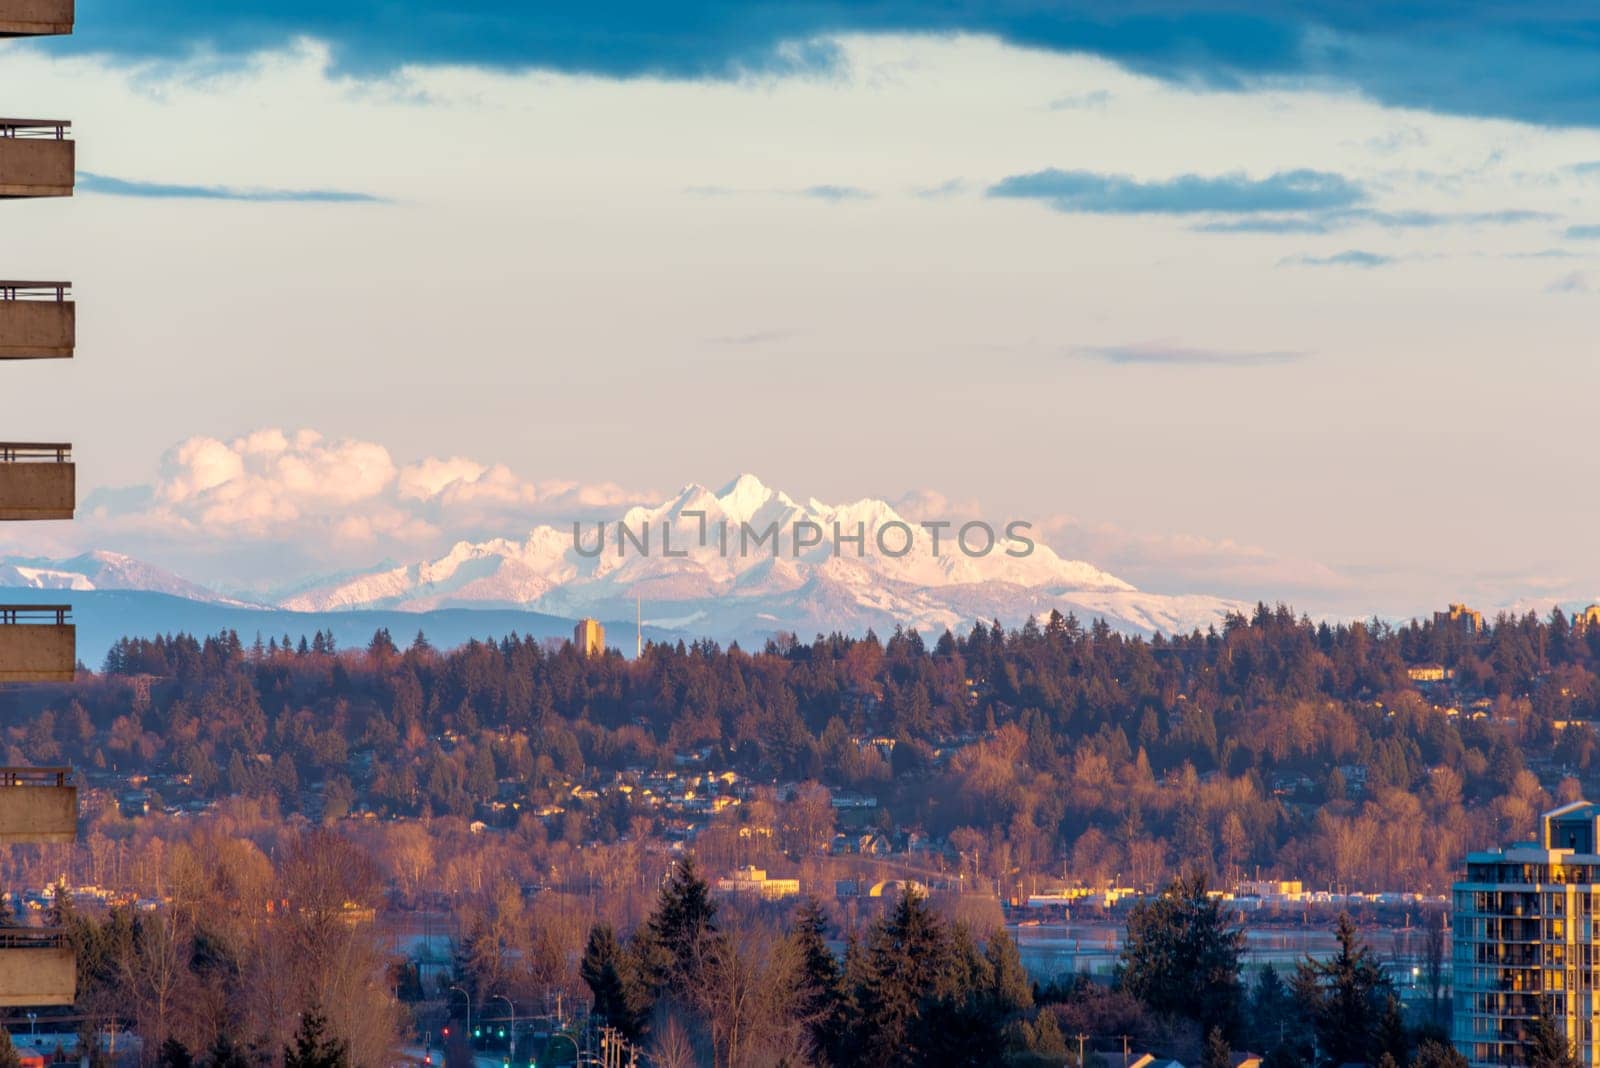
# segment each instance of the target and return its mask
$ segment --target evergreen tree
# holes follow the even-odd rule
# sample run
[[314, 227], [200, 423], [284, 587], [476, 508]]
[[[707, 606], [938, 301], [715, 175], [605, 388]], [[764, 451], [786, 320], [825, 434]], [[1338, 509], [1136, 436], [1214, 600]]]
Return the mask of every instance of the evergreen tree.
[[1336, 1064], [1351, 1062], [1371, 1063], [1381, 1052], [1380, 1028], [1386, 1016], [1393, 990], [1370, 946], [1365, 944], [1348, 914], [1341, 913], [1335, 931], [1340, 948], [1335, 956], [1322, 961], [1308, 957], [1297, 966], [1292, 986], [1301, 1013], [1310, 1023], [1318, 1043], [1319, 1059]]
[[158, 1068], [194, 1068], [194, 1059], [187, 1047], [174, 1036], [169, 1035], [159, 1047], [157, 1062]]
[[1525, 1053], [1528, 1068], [1578, 1068], [1580, 1063], [1564, 1028], [1553, 1012], [1550, 1000], [1542, 997], [1538, 1007], [1538, 1014], [1530, 1021], [1524, 1036]]
[[1155, 1012], [1180, 1016], [1197, 1022], [1205, 1032], [1219, 1026], [1226, 1037], [1238, 1031], [1243, 994], [1239, 971], [1244, 942], [1243, 930], [1230, 924], [1222, 914], [1220, 902], [1208, 896], [1206, 876], [1198, 870], [1188, 877], [1176, 877], [1156, 901], [1136, 904], [1127, 922], [1127, 938], [1118, 969], [1119, 984]]
[[20, 1058], [13, 1044], [10, 1032], [7, 1028], [0, 1026], [0, 1068], [21, 1068]]
[[1295, 1011], [1293, 995], [1275, 967], [1270, 962], [1262, 968], [1252, 989], [1249, 1008], [1250, 1020], [1249, 1035], [1252, 1049], [1271, 1050], [1292, 1037], [1289, 1033]]
[[637, 1040], [639, 1033], [639, 1016], [632, 989], [632, 969], [609, 923], [599, 923], [591, 928], [580, 966], [580, 975], [592, 992], [594, 1013], [611, 1025], [623, 1031], [631, 1041]]
[[839, 1039], [845, 1011], [842, 971], [825, 940], [828, 922], [820, 900], [809, 896], [797, 910], [789, 934], [799, 957], [800, 981], [798, 1016], [809, 1032], [818, 1055], [833, 1063], [839, 1062], [841, 1052]]
[[1207, 1033], [1201, 1068], [1232, 1068], [1233, 1051], [1225, 1035], [1220, 1027], [1214, 1027]]
[[227, 1033], [219, 1033], [207, 1053], [205, 1062], [206, 1068], [253, 1068], [251, 1060], [246, 1051], [237, 1046]]
[[942, 921], [931, 911], [920, 892], [907, 886], [892, 912], [872, 928], [866, 950], [865, 973], [860, 998], [861, 1063], [869, 1068], [903, 1064], [924, 1002], [948, 993], [946, 980], [952, 969], [951, 941]]
[[1468, 1068], [1468, 1060], [1447, 1041], [1428, 1039], [1419, 1043], [1416, 1053], [1411, 1063], [1411, 1068]]
[[302, 1013], [293, 1046], [283, 1048], [283, 1068], [349, 1068], [348, 1046], [342, 1041], [326, 1033], [328, 1021], [314, 1005]]
[[1067, 1055], [1067, 1042], [1054, 1012], [1041, 1010], [1031, 1030], [1029, 1050], [1041, 1056], [1056, 1061], [1064, 1060]]
[[715, 934], [714, 918], [717, 908], [706, 881], [700, 877], [692, 854], [686, 856], [674, 866], [660, 890], [656, 907], [641, 933], [641, 964], [653, 994], [658, 994], [670, 985], [694, 982], [705, 947], [705, 940]]
[[989, 936], [985, 951], [990, 973], [990, 998], [993, 1008], [1001, 1017], [1010, 1018], [1033, 1008], [1033, 999], [1031, 982], [1022, 964], [1016, 944], [1002, 927], [996, 927]]

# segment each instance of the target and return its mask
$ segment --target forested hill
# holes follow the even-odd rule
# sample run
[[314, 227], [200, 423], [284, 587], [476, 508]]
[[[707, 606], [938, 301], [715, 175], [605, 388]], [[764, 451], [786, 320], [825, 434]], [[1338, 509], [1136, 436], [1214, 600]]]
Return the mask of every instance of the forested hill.
[[[1221, 874], [1254, 871], [1370, 889], [1440, 888], [1466, 852], [1528, 833], [1541, 806], [1594, 787], [1600, 627], [1577, 628], [1563, 616], [1494, 619], [1481, 633], [1452, 623], [1320, 625], [1264, 605], [1217, 631], [1145, 642], [1059, 616], [1012, 631], [979, 622], [968, 633], [771, 642], [757, 653], [713, 644], [650, 645], [637, 663], [614, 655], [589, 659], [518, 636], [438, 652], [420, 637], [403, 650], [381, 630], [364, 649], [339, 649], [323, 634], [243, 644], [236, 634], [119, 641], [100, 674], [4, 697], [6, 763], [57, 763], [167, 775], [161, 798], [170, 805], [240, 793], [266, 796], [313, 816], [367, 806], [381, 816], [446, 813], [505, 821], [560, 795], [568, 812], [559, 834], [606, 840], [657, 817], [618, 791], [572, 800], [572, 785], [613, 783], [619, 771], [692, 765], [731, 769], [774, 786], [808, 780], [877, 797], [873, 818], [882, 830], [982, 840], [999, 873], [1069, 870], [1075, 879], [1153, 883], [1195, 861]], [[1436, 664], [1453, 678], [1415, 682], [1408, 668]]]

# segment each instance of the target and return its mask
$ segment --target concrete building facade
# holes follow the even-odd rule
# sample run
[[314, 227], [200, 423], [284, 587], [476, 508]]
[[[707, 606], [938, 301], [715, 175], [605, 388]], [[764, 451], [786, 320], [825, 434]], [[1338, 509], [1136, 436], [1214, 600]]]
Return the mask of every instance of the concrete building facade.
[[1530, 1025], [1543, 1013], [1568, 1037], [1581, 1065], [1600, 1065], [1595, 1023], [1600, 1017], [1600, 932], [1596, 926], [1600, 900], [1600, 803], [1575, 802], [1542, 815], [1538, 840], [1468, 855], [1465, 878], [1453, 887], [1453, 1043], [1474, 1067], [1526, 1064]]
[[[75, 146], [66, 120], [0, 118], [0, 199], [72, 196], [75, 182]], [[0, 281], [0, 365], [19, 359], [72, 358], [76, 342], [75, 304], [69, 300], [70, 282]], [[78, 806], [76, 781], [71, 768], [0, 768], [0, 844], [74, 842], [77, 834]], [[0, 521], [72, 519], [75, 508], [75, 472], [69, 444], [0, 441]], [[76, 667], [75, 630], [66, 605], [0, 605], [0, 684], [72, 681]], [[0, 1007], [71, 1006], [76, 998], [76, 960], [61, 930], [21, 926], [0, 932]], [[75, 19], [74, 0], [0, 0], [0, 37], [60, 35], [72, 32]]]

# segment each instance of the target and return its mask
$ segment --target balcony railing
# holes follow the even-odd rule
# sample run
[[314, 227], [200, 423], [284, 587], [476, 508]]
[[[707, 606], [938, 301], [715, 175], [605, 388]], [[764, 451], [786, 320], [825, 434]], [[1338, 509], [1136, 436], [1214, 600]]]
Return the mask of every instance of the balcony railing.
[[72, 843], [77, 839], [77, 788], [72, 769], [68, 767], [0, 768], [0, 843]]
[[76, 996], [76, 963], [72, 949], [59, 929], [7, 928], [0, 931], [0, 1007], [23, 1007], [72, 1005]]
[[0, 37], [55, 35], [71, 34], [75, 22], [74, 0], [0, 0]]
[[75, 179], [75, 143], [69, 139], [70, 121], [62, 120], [0, 118], [0, 197], [43, 197], [72, 195]]
[[71, 125], [70, 120], [60, 120], [0, 118], [0, 138], [64, 140], [68, 138]]
[[71, 282], [51, 281], [32, 281], [0, 280], [0, 301], [27, 300], [52, 300], [58, 303], [65, 302], [71, 286]]
[[72, 518], [75, 510], [75, 468], [69, 443], [36, 443], [0, 442], [0, 520], [59, 520]]
[[74, 678], [76, 662], [75, 645], [75, 627], [70, 621], [70, 605], [0, 605], [0, 682], [70, 682]]
[[30, 281], [0, 280], [0, 359], [71, 358], [75, 353], [75, 304], [70, 295], [71, 283], [60, 281]]

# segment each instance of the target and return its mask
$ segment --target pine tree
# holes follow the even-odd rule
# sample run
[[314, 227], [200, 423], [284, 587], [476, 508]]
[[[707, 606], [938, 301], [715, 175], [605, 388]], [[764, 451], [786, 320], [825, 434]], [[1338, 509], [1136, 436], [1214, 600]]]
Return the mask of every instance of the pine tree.
[[1127, 922], [1127, 938], [1118, 969], [1119, 984], [1154, 1011], [1195, 1020], [1205, 1032], [1220, 1026], [1227, 1037], [1238, 1029], [1243, 993], [1239, 970], [1244, 938], [1242, 930], [1230, 924], [1222, 914], [1220, 903], [1208, 895], [1205, 875], [1198, 871], [1189, 876], [1175, 878], [1157, 900], [1136, 905]]
[[985, 951], [991, 974], [990, 997], [996, 1012], [1003, 1017], [1010, 1018], [1033, 1008], [1033, 1000], [1031, 982], [1022, 964], [1016, 944], [1002, 927], [996, 927], [989, 937]]
[[1066, 1038], [1062, 1032], [1055, 1013], [1047, 1009], [1040, 1012], [1031, 1030], [1030, 1051], [1053, 1060], [1066, 1058], [1067, 1052]]
[[194, 1068], [194, 1059], [187, 1047], [174, 1036], [168, 1036], [160, 1046], [157, 1060], [158, 1068]]
[[0, 1068], [21, 1068], [20, 1058], [13, 1044], [9, 1030], [0, 1025]]
[[1220, 1027], [1214, 1027], [1207, 1033], [1202, 1064], [1202, 1068], [1231, 1068], [1233, 1051], [1225, 1035]]
[[797, 1016], [805, 1023], [819, 1056], [837, 1064], [839, 1054], [839, 1037], [845, 1009], [842, 970], [825, 940], [829, 922], [820, 901], [814, 897], [808, 897], [797, 910], [789, 934], [799, 958], [800, 988]]
[[1468, 1060], [1447, 1041], [1428, 1039], [1419, 1043], [1415, 1056], [1411, 1063], [1411, 1068], [1468, 1068]]
[[609, 1024], [620, 1029], [632, 1040], [638, 1040], [639, 1021], [632, 989], [632, 968], [609, 923], [597, 923], [591, 929], [580, 966], [580, 975], [590, 989], [594, 1000], [593, 1012]]
[[1579, 1062], [1572, 1043], [1553, 1012], [1550, 999], [1542, 998], [1538, 1007], [1538, 1014], [1528, 1025], [1524, 1038], [1526, 1061], [1529, 1068], [1578, 1068]]
[[1270, 1051], [1291, 1038], [1290, 1027], [1295, 1009], [1293, 996], [1274, 965], [1267, 963], [1260, 972], [1251, 993], [1249, 1011], [1251, 1048]]
[[943, 924], [916, 890], [907, 886], [892, 913], [874, 926], [865, 949], [865, 976], [860, 993], [861, 1061], [866, 1066], [902, 1064], [925, 998], [944, 992], [951, 967], [951, 942]]
[[717, 906], [710, 896], [709, 885], [699, 876], [693, 856], [687, 854], [673, 869], [662, 886], [655, 909], [641, 933], [641, 964], [653, 993], [658, 994], [670, 984], [692, 982], [697, 973], [707, 939], [715, 934], [714, 918]]
[[1381, 1050], [1380, 1032], [1393, 990], [1370, 946], [1365, 944], [1348, 914], [1340, 914], [1335, 933], [1341, 949], [1334, 957], [1319, 961], [1309, 957], [1297, 966], [1292, 986], [1301, 1012], [1313, 1027], [1322, 1057], [1335, 1064], [1373, 1061]]
[[236, 1045], [230, 1036], [225, 1033], [218, 1033], [206, 1056], [205, 1062], [206, 1068], [252, 1068], [252, 1062], [247, 1052]]
[[327, 1021], [318, 1008], [312, 1007], [302, 1013], [293, 1047], [284, 1047], [283, 1056], [284, 1068], [349, 1068], [348, 1046], [342, 1041], [326, 1033]]

